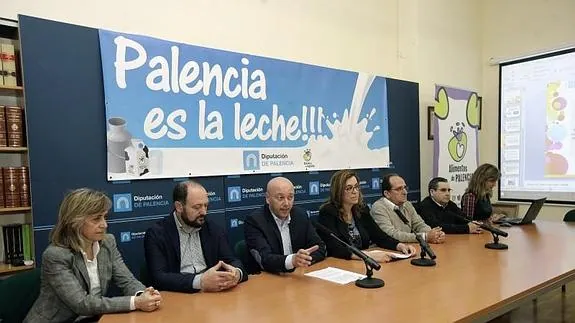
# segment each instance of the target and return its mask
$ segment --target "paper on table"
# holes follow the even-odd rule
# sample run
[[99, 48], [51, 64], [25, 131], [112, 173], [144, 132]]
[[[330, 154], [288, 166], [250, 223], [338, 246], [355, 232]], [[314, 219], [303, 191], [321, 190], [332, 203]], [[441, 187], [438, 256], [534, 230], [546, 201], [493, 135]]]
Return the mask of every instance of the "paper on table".
[[307, 276], [313, 277], [341, 284], [345, 284], [367, 277], [363, 275], [333, 267], [328, 267], [323, 269], [311, 272], [304, 274]]
[[[404, 259], [412, 257], [415, 254], [407, 254], [391, 252], [388, 252], [388, 254], [390, 254], [393, 260], [394, 259]], [[375, 253], [383, 252], [385, 251], [377, 250], [373, 250], [370, 252], [377, 252]]]

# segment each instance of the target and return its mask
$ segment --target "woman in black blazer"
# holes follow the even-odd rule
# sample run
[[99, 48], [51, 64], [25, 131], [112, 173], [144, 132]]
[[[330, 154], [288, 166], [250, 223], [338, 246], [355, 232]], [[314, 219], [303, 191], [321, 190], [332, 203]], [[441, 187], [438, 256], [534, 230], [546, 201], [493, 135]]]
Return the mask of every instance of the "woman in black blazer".
[[[401, 251], [406, 254], [412, 254], [416, 252], [414, 247], [399, 242], [382, 231], [370, 216], [368, 206], [364, 203], [359, 184], [359, 178], [356, 173], [350, 170], [339, 170], [332, 177], [330, 187], [331, 191], [329, 200], [320, 207], [318, 221], [332, 231], [339, 238], [360, 249], [367, 249], [373, 243], [382, 248]], [[319, 235], [326, 244], [328, 256], [345, 259], [360, 259], [354, 255], [343, 245], [335, 239], [318, 230]], [[379, 262], [387, 262], [391, 260], [389, 253], [378, 251], [366, 251], [368, 255]]]

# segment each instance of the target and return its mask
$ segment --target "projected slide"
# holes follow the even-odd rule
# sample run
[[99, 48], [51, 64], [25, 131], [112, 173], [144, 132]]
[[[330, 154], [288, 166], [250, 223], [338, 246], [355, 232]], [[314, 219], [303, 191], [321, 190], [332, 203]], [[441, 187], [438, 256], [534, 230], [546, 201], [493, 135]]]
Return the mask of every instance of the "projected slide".
[[545, 196], [551, 201], [562, 202], [575, 202], [575, 50], [570, 50], [502, 64], [500, 68], [501, 77], [500, 90], [500, 166], [502, 174], [499, 196], [504, 200], [530, 200]]

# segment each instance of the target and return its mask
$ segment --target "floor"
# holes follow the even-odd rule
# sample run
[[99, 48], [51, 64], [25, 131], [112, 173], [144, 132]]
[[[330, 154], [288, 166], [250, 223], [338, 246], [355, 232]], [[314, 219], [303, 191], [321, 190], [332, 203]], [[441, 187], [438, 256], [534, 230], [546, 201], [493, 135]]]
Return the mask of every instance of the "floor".
[[536, 304], [532, 303], [526, 304], [502, 316], [488, 322], [491, 323], [531, 323], [535, 322], [544, 323], [575, 323], [575, 281], [566, 285], [566, 293], [563, 294], [560, 288], [538, 297]]

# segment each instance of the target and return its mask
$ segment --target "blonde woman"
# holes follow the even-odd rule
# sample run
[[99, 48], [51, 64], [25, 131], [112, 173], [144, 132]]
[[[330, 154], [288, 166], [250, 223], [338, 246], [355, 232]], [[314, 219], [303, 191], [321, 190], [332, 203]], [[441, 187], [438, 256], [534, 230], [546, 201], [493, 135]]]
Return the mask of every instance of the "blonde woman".
[[[134, 277], [124, 263], [116, 245], [113, 235], [106, 234], [108, 212], [111, 206], [111, 200], [103, 193], [85, 187], [69, 192], [61, 203], [57, 222], [50, 235], [50, 244], [44, 252], [42, 257], [41, 288], [39, 296], [29, 312], [24, 322], [64, 322], [97, 320], [99, 315], [116, 312], [127, 312], [132, 310], [153, 311], [160, 307], [161, 294], [151, 287], [147, 288]], [[106, 293], [112, 282], [121, 289], [124, 296], [106, 297]]]
[[472, 175], [467, 188], [462, 197], [461, 205], [464, 215], [470, 219], [480, 221], [493, 221], [497, 220], [498, 215], [492, 215], [493, 212], [491, 203], [492, 191], [500, 177], [500, 173], [497, 167], [491, 164], [486, 163], [479, 166]]

